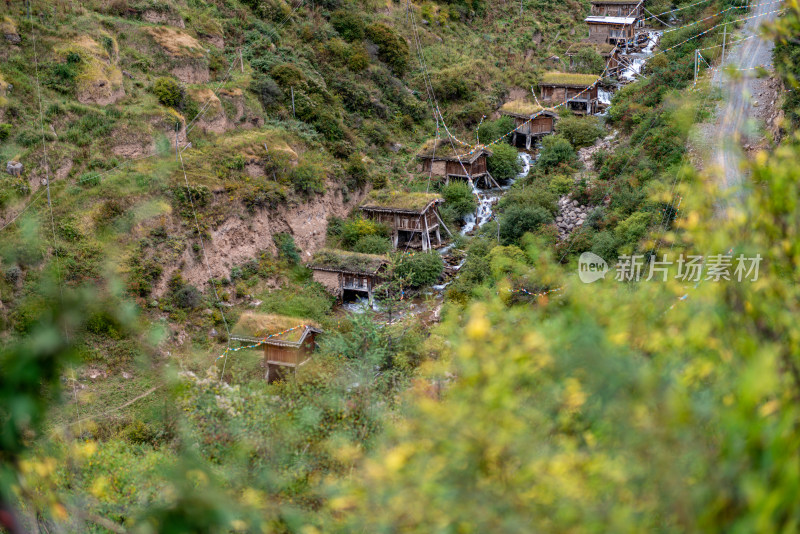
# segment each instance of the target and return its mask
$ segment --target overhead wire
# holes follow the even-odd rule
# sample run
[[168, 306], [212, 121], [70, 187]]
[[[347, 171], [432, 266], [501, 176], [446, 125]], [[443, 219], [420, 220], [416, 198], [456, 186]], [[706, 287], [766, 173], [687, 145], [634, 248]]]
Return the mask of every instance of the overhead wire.
[[[195, 228], [198, 234], [203, 260], [209, 276], [209, 282], [212, 286], [217, 306], [220, 312], [224, 327], [226, 331], [227, 342], [227, 346], [230, 347], [230, 330], [217, 289], [212, 270], [211, 270], [199, 221], [193, 199], [193, 193], [188, 178], [182, 154], [179, 151], [179, 158], [185, 181], [186, 189], [195, 224]], [[227, 362], [227, 358], [225, 358], [221, 377], [224, 376], [225, 366]]]
[[53, 251], [56, 261], [56, 265], [60, 296], [63, 304], [63, 283], [62, 279], [60, 258], [58, 249], [50, 186], [49, 165], [46, 140], [44, 128], [44, 116], [42, 100], [36, 37], [37, 31], [32, 30], [31, 34], [34, 57], [34, 61], [38, 102], [44, 164], [46, 193], [51, 225]]

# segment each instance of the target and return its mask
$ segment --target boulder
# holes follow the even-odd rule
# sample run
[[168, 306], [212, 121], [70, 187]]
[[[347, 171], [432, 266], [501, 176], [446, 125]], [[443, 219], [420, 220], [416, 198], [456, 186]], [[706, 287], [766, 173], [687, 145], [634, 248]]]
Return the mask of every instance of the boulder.
[[15, 176], [21, 176], [23, 172], [24, 168], [23, 164], [19, 162], [12, 160], [7, 162], [6, 171], [9, 174]]

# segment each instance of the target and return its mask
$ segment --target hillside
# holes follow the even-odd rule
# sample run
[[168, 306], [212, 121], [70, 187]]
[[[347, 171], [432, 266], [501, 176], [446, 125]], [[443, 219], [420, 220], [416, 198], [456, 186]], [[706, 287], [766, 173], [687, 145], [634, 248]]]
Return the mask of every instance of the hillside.
[[[355, 0], [92, 0], [81, 2], [0, 3], [0, 278], [0, 527], [11, 532], [751, 532], [788, 532], [797, 521], [797, 411], [796, 244], [798, 24], [798, 9], [723, 0], [647, 1], [630, 47], [599, 43], [583, 19], [611, 1]], [[633, 279], [619, 264], [699, 255], [705, 267], [716, 256], [761, 256], [761, 279], [688, 279], [676, 259], [662, 283]], [[746, 59], [762, 22], [775, 67]], [[608, 274], [584, 284], [585, 252], [607, 263]], [[722, 177], [736, 166], [739, 189], [725, 188]], [[730, 160], [721, 175], [713, 160], [721, 148]], [[583, 97], [598, 113], [581, 113]], [[764, 90], [753, 103], [746, 87]]]

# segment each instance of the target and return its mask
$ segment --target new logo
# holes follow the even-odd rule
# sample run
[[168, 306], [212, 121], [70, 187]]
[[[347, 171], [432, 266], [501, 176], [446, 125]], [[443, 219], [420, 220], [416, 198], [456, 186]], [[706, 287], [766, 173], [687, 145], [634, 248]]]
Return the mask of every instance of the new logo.
[[592, 283], [601, 278], [604, 278], [609, 269], [606, 261], [601, 257], [591, 252], [583, 252], [580, 257], [578, 264], [580, 280], [585, 283]]

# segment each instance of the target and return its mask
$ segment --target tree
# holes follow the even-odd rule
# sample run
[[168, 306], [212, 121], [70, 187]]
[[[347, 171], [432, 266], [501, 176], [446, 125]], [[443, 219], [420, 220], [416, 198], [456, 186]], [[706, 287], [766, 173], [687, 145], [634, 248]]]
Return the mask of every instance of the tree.
[[534, 232], [542, 225], [552, 221], [552, 215], [546, 210], [539, 206], [530, 206], [515, 204], [510, 206], [501, 214], [500, 221], [500, 236], [504, 244], [508, 245], [513, 244], [518, 244], [521, 237], [527, 232]]
[[415, 253], [402, 255], [398, 262], [395, 272], [395, 275], [401, 278], [414, 287], [421, 287], [430, 285], [436, 282], [441, 275], [444, 269], [444, 264], [441, 256], [435, 252], [430, 252], [426, 253]]
[[166, 106], [176, 108], [180, 105], [183, 99], [183, 91], [177, 81], [171, 78], [161, 77], [154, 82], [153, 91], [160, 103]]
[[442, 196], [445, 200], [445, 205], [439, 210], [444, 212], [453, 220], [459, 220], [469, 214], [474, 213], [477, 205], [477, 201], [472, 190], [466, 182], [460, 181], [453, 181], [442, 188]]
[[567, 139], [560, 135], [546, 136], [542, 141], [543, 146], [541, 150], [540, 155], [536, 163], [537, 167], [546, 172], [548, 172], [563, 164], [573, 164], [576, 160], [576, 154], [574, 148]]
[[410, 58], [410, 54], [408, 45], [405, 40], [398, 36], [393, 29], [386, 25], [380, 23], [376, 23], [366, 27], [366, 36], [374, 43], [378, 46], [378, 52], [379, 58], [387, 64], [396, 76], [401, 76], [406, 72]]
[[606, 62], [600, 54], [593, 48], [589, 47], [584, 47], [574, 57], [575, 65], [574, 70], [580, 73], [591, 74], [599, 74], [604, 71]]
[[567, 140], [576, 149], [593, 145], [597, 139], [601, 137], [604, 131], [597, 118], [593, 116], [579, 117], [581, 116], [572, 115], [560, 119], [556, 125], [556, 132]]
[[522, 171], [522, 164], [519, 160], [519, 153], [515, 148], [506, 143], [498, 143], [492, 147], [492, 155], [488, 158], [487, 163], [489, 171], [496, 180], [503, 181], [515, 178]]

